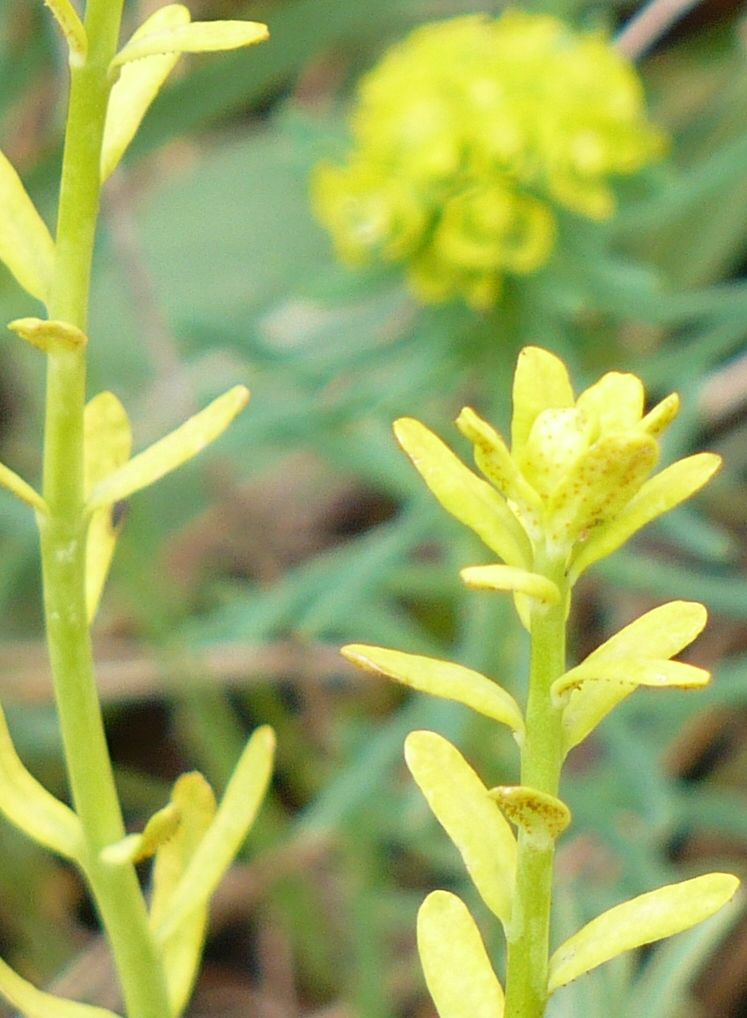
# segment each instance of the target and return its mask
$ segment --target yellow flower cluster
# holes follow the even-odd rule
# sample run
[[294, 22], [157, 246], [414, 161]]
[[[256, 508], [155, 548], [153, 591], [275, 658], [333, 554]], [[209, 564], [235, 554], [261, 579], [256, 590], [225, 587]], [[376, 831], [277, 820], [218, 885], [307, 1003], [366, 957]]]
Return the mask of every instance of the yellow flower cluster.
[[554, 17], [510, 9], [495, 21], [476, 14], [422, 26], [390, 51], [363, 80], [352, 123], [355, 144], [347, 165], [322, 164], [312, 180], [316, 214], [332, 234], [340, 258], [360, 266], [377, 261], [407, 263], [409, 284], [421, 299], [434, 302], [460, 296], [476, 307], [489, 307], [499, 296], [504, 275], [531, 273], [545, 263], [555, 243], [557, 205], [594, 219], [608, 218], [615, 208], [609, 177], [635, 172], [663, 152], [664, 137], [646, 120], [642, 87], [634, 70], [600, 33], [578, 34]]

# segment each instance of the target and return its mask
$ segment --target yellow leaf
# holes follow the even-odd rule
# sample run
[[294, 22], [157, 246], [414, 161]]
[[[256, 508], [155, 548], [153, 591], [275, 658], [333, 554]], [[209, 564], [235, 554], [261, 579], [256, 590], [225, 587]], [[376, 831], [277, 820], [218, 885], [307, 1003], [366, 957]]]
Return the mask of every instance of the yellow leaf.
[[433, 891], [424, 901], [418, 913], [417, 933], [418, 949], [426, 982], [440, 1018], [502, 1018], [504, 1011], [504, 994], [500, 983], [494, 973], [477, 926], [460, 898], [446, 891]]
[[705, 669], [678, 661], [633, 658], [616, 661], [602, 661], [596, 664], [581, 665], [564, 674], [552, 687], [553, 698], [557, 704], [562, 703], [569, 692], [580, 688], [587, 683], [607, 683], [629, 685], [634, 688], [638, 686], [684, 688], [698, 688], [707, 684], [711, 674]]
[[128, 461], [132, 447], [132, 434], [129, 418], [125, 409], [117, 397], [109, 391], [103, 391], [88, 401], [84, 413], [84, 483], [86, 495], [90, 494], [98, 484]]
[[[570, 693], [570, 698], [563, 710], [564, 745], [567, 750], [581, 742], [612, 709], [635, 689], [639, 683], [631, 666], [634, 661], [641, 666], [641, 679], [648, 677], [653, 681], [644, 684], [667, 684], [656, 680], [657, 673], [667, 678], [667, 671], [661, 668], [661, 663], [679, 653], [697, 637], [706, 624], [707, 612], [698, 602], [674, 601], [657, 607], [625, 627], [594, 651], [578, 666], [556, 680], [551, 690], [555, 702], [560, 703]], [[702, 685], [707, 679], [707, 673], [681, 664], [671, 675], [692, 685]], [[620, 681], [621, 668], [629, 668], [627, 681]], [[591, 681], [597, 675], [601, 681]], [[654, 663], [646, 667], [646, 661]]]
[[0, 812], [21, 831], [36, 842], [69, 859], [81, 859], [83, 844], [83, 836], [79, 819], [73, 811], [49, 792], [26, 768], [16, 753], [4, 714], [0, 707]]
[[[111, 392], [102, 392], [89, 401], [84, 411], [84, 468], [85, 490], [87, 498], [95, 486], [127, 462], [131, 453], [132, 437], [128, 415], [119, 400]], [[86, 592], [88, 619], [92, 621], [95, 616], [115, 549], [119, 528], [114, 522], [112, 505], [106, 504], [92, 513], [89, 521], [86, 554]]]
[[531, 551], [528, 538], [514, 515], [497, 491], [467, 468], [443, 442], [418, 421], [410, 418], [402, 418], [395, 422], [394, 429], [397, 439], [436, 498], [449, 513], [476, 533], [492, 551], [509, 564], [525, 568], [531, 561]]
[[31, 317], [14, 320], [8, 324], [8, 328], [27, 342], [46, 353], [62, 350], [79, 350], [87, 344], [87, 337], [84, 332], [72, 324], [56, 320], [47, 320]]
[[88, 501], [88, 510], [95, 510], [126, 498], [135, 492], [148, 486], [194, 457], [205, 447], [221, 435], [235, 417], [245, 406], [249, 398], [248, 390], [240, 384], [216, 399], [204, 409], [165, 437], [157, 442], [96, 484], [91, 492]]
[[30, 198], [14, 168], [5, 156], [0, 152], [0, 236], [0, 258], [21, 285], [33, 296], [42, 301], [46, 300], [52, 275], [54, 259], [54, 243], [47, 227]]
[[545, 501], [558, 490], [581, 455], [589, 449], [594, 437], [594, 422], [574, 407], [566, 408], [549, 408], [541, 412], [535, 419], [521, 455], [517, 460], [526, 478]]
[[18, 1009], [25, 1018], [120, 1018], [115, 1013], [107, 1009], [59, 997], [38, 989], [19, 975], [0, 958], [0, 993], [13, 1007]]
[[573, 407], [574, 401], [573, 391], [566, 367], [558, 357], [541, 348], [529, 346], [522, 349], [519, 355], [513, 382], [512, 452], [517, 461], [523, 457], [524, 449], [534, 423], [539, 414], [548, 409], [560, 409]]
[[142, 832], [128, 835], [119, 841], [104, 848], [101, 853], [101, 858], [105, 863], [115, 866], [127, 863], [137, 863], [154, 855], [160, 846], [173, 837], [181, 822], [181, 814], [179, 808], [171, 802], [151, 816]]
[[21, 500], [44, 515], [48, 514], [48, 507], [46, 502], [38, 492], [17, 474], [0, 462], [0, 484]]
[[533, 509], [535, 514], [541, 510], [541, 501], [532, 486], [528, 484], [511, 455], [502, 437], [469, 407], [464, 407], [456, 420], [457, 428], [474, 444], [476, 465], [487, 478], [504, 496]]
[[680, 400], [678, 394], [672, 393], [659, 403], [647, 414], [642, 419], [639, 425], [640, 429], [653, 437], [658, 437], [675, 418], [680, 410]]
[[[167, 914], [173, 894], [216, 814], [216, 803], [211, 787], [201, 774], [194, 772], [180, 776], [174, 786], [170, 802], [179, 813], [180, 823], [173, 836], [158, 847], [153, 869], [153, 894], [150, 913], [151, 927], [157, 932]], [[199, 964], [208, 918], [208, 903], [206, 901], [187, 916], [181, 922], [161, 945], [161, 954], [172, 1011], [172, 1018], [180, 1014], [188, 1001]]]
[[45, 4], [49, 8], [56, 20], [67, 42], [69, 50], [69, 61], [72, 66], [81, 66], [85, 61], [88, 41], [86, 31], [75, 8], [69, 0], [44, 0]]
[[[108, 102], [101, 154], [101, 181], [105, 181], [117, 166], [136, 133], [145, 115], [179, 58], [178, 51], [146, 57], [121, 67], [119, 76], [111, 90]], [[190, 10], [180, 4], [169, 4], [159, 9], [140, 26], [130, 40], [135, 41], [154, 32], [190, 23]]]
[[519, 707], [513, 697], [500, 686], [483, 675], [459, 664], [382, 648], [354, 644], [341, 648], [342, 655], [358, 667], [384, 675], [413, 688], [431, 695], [459, 702], [486, 716], [509, 726], [516, 732], [523, 733], [524, 721]]
[[205, 907], [218, 884], [229, 867], [252, 825], [264, 797], [271, 775], [275, 745], [274, 731], [267, 726], [262, 726], [253, 733], [232, 775], [213, 821], [195, 849], [182, 874], [164, 906], [162, 915], [156, 925], [156, 936], [160, 943], [166, 942], [184, 921], [197, 910]]
[[627, 431], [635, 427], [641, 421], [645, 399], [643, 385], [640, 379], [632, 374], [616, 372], [608, 372], [595, 383], [580, 394], [576, 402], [577, 408], [599, 422], [601, 432]]
[[570, 468], [548, 501], [548, 539], [559, 546], [569, 547], [577, 540], [589, 540], [588, 535], [607, 520], [614, 520], [640, 489], [656, 464], [659, 453], [657, 441], [643, 432], [630, 431], [623, 434], [604, 435], [582, 454]]
[[244, 47], [264, 41], [270, 36], [267, 26], [259, 22], [222, 20], [213, 22], [197, 22], [165, 28], [134, 37], [127, 43], [110, 64], [110, 74], [115, 74], [118, 69], [128, 63], [157, 55], [220, 51]]
[[460, 576], [467, 586], [476, 589], [488, 589], [502, 591], [511, 591], [527, 595], [545, 604], [554, 604], [560, 601], [560, 592], [556, 584], [542, 575], [509, 566], [491, 564], [483, 566], [466, 567], [460, 571]]
[[572, 563], [569, 578], [573, 584], [585, 569], [600, 559], [609, 555], [616, 550], [635, 533], [645, 525], [691, 496], [707, 483], [720, 467], [721, 459], [717, 454], [704, 452], [676, 462], [653, 477], [644, 484], [620, 514], [596, 529], [585, 543], [579, 545], [579, 550]]
[[569, 808], [558, 798], [528, 786], [498, 786], [490, 789], [489, 795], [495, 800], [505, 817], [526, 833], [529, 843], [541, 849], [549, 848], [571, 822], [571, 814]]
[[516, 842], [510, 827], [477, 775], [454, 746], [436, 733], [428, 731], [416, 731], [409, 734], [405, 743], [405, 757], [410, 770], [434, 814], [457, 848], [472, 879], [484, 901], [505, 926], [510, 919], [513, 895], [516, 858]]
[[632, 899], [607, 911], [590, 922], [561, 946], [550, 959], [549, 994], [601, 964], [631, 949], [654, 942], [692, 927], [715, 913], [734, 896], [740, 881], [732, 874], [712, 873], [675, 884], [665, 886]]

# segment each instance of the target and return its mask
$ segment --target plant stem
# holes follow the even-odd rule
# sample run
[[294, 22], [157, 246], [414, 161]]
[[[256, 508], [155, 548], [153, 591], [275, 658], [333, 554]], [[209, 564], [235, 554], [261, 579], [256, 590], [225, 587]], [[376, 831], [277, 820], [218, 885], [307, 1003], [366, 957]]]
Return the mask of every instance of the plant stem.
[[[83, 826], [86, 853], [81, 863], [110, 941], [129, 1018], [167, 1018], [170, 1012], [162, 968], [149, 929], [145, 904], [133, 866], [108, 866], [100, 860], [101, 848], [124, 837], [124, 826], [110, 762], [94, 675], [85, 593], [86, 543], [83, 479], [83, 416], [86, 380], [85, 351], [50, 353], [48, 360], [44, 461], [44, 494], [50, 513], [40, 521], [46, 631], [72, 801]], [[48, 307], [49, 318], [64, 320], [86, 331], [91, 267], [99, 205], [99, 160], [109, 88], [106, 69], [117, 47], [123, 0], [88, 0], [86, 18], [89, 46], [85, 65], [72, 69], [58, 218], [55, 267]]]
[[[543, 1018], [547, 995], [550, 918], [554, 853], [554, 841], [540, 845], [520, 830], [518, 838], [518, 853], [514, 909], [508, 934], [508, 953], [505, 1016], [509, 1018]], [[563, 756], [562, 744], [561, 713], [552, 705], [550, 690], [553, 681], [565, 671], [565, 647], [568, 592], [562, 563], [548, 559], [544, 568], [534, 567], [558, 585], [561, 592], [560, 604], [533, 610], [531, 630], [531, 665], [526, 720], [526, 733], [521, 762], [521, 784], [557, 796]]]

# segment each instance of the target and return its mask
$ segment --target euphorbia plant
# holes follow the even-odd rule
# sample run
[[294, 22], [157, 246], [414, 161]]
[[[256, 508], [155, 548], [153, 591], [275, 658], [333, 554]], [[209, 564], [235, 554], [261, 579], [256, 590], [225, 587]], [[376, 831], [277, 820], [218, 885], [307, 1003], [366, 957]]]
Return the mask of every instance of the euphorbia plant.
[[674, 659], [704, 628], [707, 612], [701, 604], [674, 600], [647, 612], [570, 669], [566, 661], [566, 631], [573, 586], [586, 569], [621, 546], [634, 532], [696, 492], [719, 469], [718, 455], [698, 453], [653, 474], [659, 455], [658, 437], [676, 415], [680, 401], [674, 393], [644, 414], [643, 384], [634, 375], [611, 372], [575, 398], [565, 365], [550, 352], [530, 346], [521, 352], [514, 379], [511, 446], [469, 407], [461, 411], [456, 424], [474, 447], [475, 461], [485, 480], [466, 467], [439, 438], [414, 419], [401, 419], [394, 426], [398, 440], [443, 508], [475, 532], [502, 562], [465, 568], [460, 575], [469, 587], [512, 592], [519, 616], [531, 637], [531, 664], [524, 706], [491, 679], [461, 665], [377, 647], [350, 644], [342, 651], [352, 662], [422, 691], [459, 702], [512, 729], [521, 753], [521, 784], [488, 788], [454, 746], [433, 731], [412, 732], [406, 741], [406, 762], [434, 813], [455, 844], [482, 899], [503, 925], [507, 945], [506, 994], [490, 963], [476, 925], [462, 900], [448, 891], [433, 891], [422, 905], [418, 920], [418, 944], [425, 977], [441, 1018], [541, 1018], [552, 992], [620, 953], [682, 931], [711, 915], [732, 897], [739, 882], [732, 874], [712, 873], [646, 893], [603, 913], [550, 953], [550, 926], [555, 843], [572, 819], [558, 792], [567, 752], [587, 737], [612, 709], [639, 686], [694, 688], [709, 680], [706, 670]]
[[[181, 53], [230, 49], [260, 42], [268, 36], [266, 26], [252, 22], [192, 23], [187, 8], [175, 3], [159, 9], [119, 48], [122, 0], [88, 0], [83, 21], [69, 0], [46, 0], [69, 46], [70, 89], [56, 232], [54, 240], [9, 161], [0, 154], [0, 257], [26, 291], [46, 306], [46, 317], [21, 318], [10, 325], [17, 335], [40, 349], [48, 361], [43, 487], [41, 493], [7, 467], [0, 465], [0, 482], [35, 511], [41, 539], [46, 630], [73, 806], [58, 800], [27, 771], [17, 755], [0, 713], [0, 811], [28, 836], [75, 864], [88, 884], [110, 942], [128, 1018], [176, 1018], [186, 1005], [200, 958], [210, 896], [238, 850], [259, 808], [270, 774], [275, 737], [269, 728], [258, 729], [249, 741], [218, 807], [206, 779], [194, 772], [177, 780], [169, 803], [150, 820], [141, 834], [126, 835], [108, 753], [95, 684], [89, 632], [115, 546], [113, 506], [188, 460], [221, 434], [249, 399], [247, 389], [238, 385], [153, 446], [131, 458], [131, 428], [124, 408], [111, 392], [98, 393], [86, 405], [86, 358], [89, 285], [101, 186], [122, 157], [140, 122]], [[110, 1011], [62, 999], [37, 989], [0, 961], [0, 993], [30, 1018], [115, 1018]], [[147, 905], [133, 863], [154, 856], [152, 897]]]

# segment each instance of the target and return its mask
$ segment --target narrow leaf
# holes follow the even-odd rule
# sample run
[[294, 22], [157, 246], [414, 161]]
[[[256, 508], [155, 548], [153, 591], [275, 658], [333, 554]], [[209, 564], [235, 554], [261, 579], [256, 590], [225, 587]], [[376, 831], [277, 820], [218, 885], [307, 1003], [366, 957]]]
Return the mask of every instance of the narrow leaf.
[[590, 665], [594, 662], [620, 660], [634, 658], [652, 658], [663, 659], [675, 656], [692, 643], [703, 630], [707, 621], [707, 609], [698, 602], [675, 600], [661, 605], [647, 612], [620, 630], [584, 659], [583, 666]]
[[464, 407], [456, 420], [457, 427], [474, 445], [475, 459], [477, 466], [493, 485], [505, 496], [532, 508], [538, 513], [541, 509], [541, 501], [536, 492], [523, 476], [502, 437], [470, 407]]
[[[119, 400], [111, 392], [102, 392], [89, 401], [84, 411], [84, 468], [85, 490], [87, 498], [95, 486], [127, 462], [131, 453], [132, 437], [128, 415]], [[86, 556], [86, 597], [89, 623], [95, 617], [114, 553], [119, 528], [114, 522], [112, 505], [104, 505], [92, 513], [88, 526]]]
[[0, 993], [13, 1007], [18, 1009], [25, 1018], [120, 1018], [115, 1013], [107, 1009], [59, 997], [38, 989], [19, 975], [0, 958]]
[[490, 564], [492, 565], [467, 567], [460, 571], [460, 576], [467, 586], [476, 589], [488, 589], [500, 591], [510, 591], [527, 595], [544, 604], [554, 604], [560, 601], [560, 592], [556, 584], [542, 575], [509, 566]]
[[218, 398], [182, 425], [119, 468], [94, 486], [88, 501], [88, 510], [95, 510], [126, 498], [135, 492], [148, 486], [194, 457], [204, 448], [221, 435], [235, 417], [245, 406], [249, 398], [248, 390], [239, 384]]
[[602, 661], [596, 664], [582, 665], [569, 671], [553, 684], [552, 690], [553, 698], [556, 704], [562, 703], [567, 693], [578, 689], [588, 683], [595, 683], [653, 687], [698, 688], [707, 684], [711, 674], [705, 669], [689, 664], [677, 661], [633, 658], [616, 661]]
[[[209, 784], [198, 771], [180, 776], [174, 786], [170, 802], [179, 813], [180, 823], [174, 835], [158, 847], [153, 869], [153, 893], [150, 915], [152, 929], [157, 931], [166, 917], [172, 897], [199, 845], [214, 819], [216, 811], [215, 797]], [[208, 917], [208, 902], [204, 903], [186, 916], [161, 945], [161, 954], [173, 1016], [179, 1015], [185, 1007], [190, 995], [201, 957]]]
[[275, 745], [275, 737], [271, 728], [264, 726], [256, 730], [249, 741], [232, 775], [213, 821], [194, 852], [166, 905], [156, 931], [157, 939], [162, 943], [167, 941], [185, 919], [206, 905], [249, 832], [261, 804], [271, 776]]
[[446, 891], [433, 891], [424, 901], [418, 913], [417, 932], [418, 949], [426, 982], [440, 1018], [502, 1018], [504, 1011], [504, 996], [502, 988], [493, 970], [478, 929], [468, 910], [459, 897]]
[[551, 993], [601, 964], [627, 951], [656, 941], [690, 928], [715, 913], [734, 896], [740, 881], [732, 874], [712, 873], [675, 884], [665, 886], [630, 900], [607, 911], [590, 922], [561, 946], [551, 957], [548, 992]]
[[704, 452], [676, 462], [647, 481], [620, 514], [595, 530], [586, 542], [580, 546], [570, 570], [570, 580], [573, 584], [590, 565], [614, 552], [642, 527], [690, 497], [708, 482], [720, 467], [721, 459], [717, 454]]
[[528, 786], [498, 786], [491, 789], [489, 793], [508, 820], [524, 831], [534, 845], [543, 848], [549, 847], [570, 824], [571, 816], [569, 808], [558, 798]]
[[[693, 641], [705, 626], [707, 615], [705, 608], [697, 602], [673, 601], [657, 607], [622, 629], [591, 654], [578, 666], [559, 678], [552, 686], [552, 696], [558, 704], [570, 693], [570, 697], [563, 711], [564, 746], [568, 750], [581, 742], [612, 709], [635, 689], [638, 684], [632, 669], [627, 672], [627, 679], [623, 681], [622, 676], [633, 660], [640, 665], [641, 680], [647, 677], [652, 681], [639, 684], [666, 684], [656, 682], [657, 664], [679, 653]], [[671, 674], [691, 685], [703, 685], [707, 680], [707, 672], [682, 665]], [[666, 676], [666, 669], [659, 668], [659, 674]], [[643, 663], [647, 660], [654, 663], [650, 668]], [[596, 675], [601, 681], [590, 681]]]
[[659, 453], [657, 441], [643, 432], [629, 431], [627, 433], [604, 435], [577, 459], [548, 503], [549, 538], [560, 545], [569, 546], [578, 539], [585, 539], [607, 520], [614, 520], [640, 489], [656, 464]]
[[353, 644], [342, 648], [341, 653], [348, 660], [362, 669], [384, 675], [408, 686], [431, 695], [459, 702], [486, 716], [505, 724], [520, 734], [525, 728], [520, 708], [511, 695], [500, 686], [483, 675], [459, 664], [383, 648]]
[[[105, 181], [117, 166], [136, 133], [145, 115], [180, 57], [178, 51], [148, 57], [122, 66], [117, 80], [111, 90], [108, 102], [101, 154], [101, 181]], [[142, 24], [132, 36], [131, 43], [153, 32], [188, 24], [190, 20], [190, 11], [182, 4], [168, 4], [158, 10]]]
[[45, 4], [49, 8], [56, 20], [68, 44], [70, 64], [74, 66], [81, 66], [85, 61], [88, 43], [86, 31], [75, 8], [69, 0], [44, 0]]
[[0, 462], [0, 484], [26, 504], [45, 515], [48, 513], [48, 507], [46, 502], [38, 492], [17, 474]]
[[647, 414], [641, 420], [639, 427], [652, 437], [658, 437], [676, 417], [680, 408], [680, 399], [677, 393], [672, 393], [659, 403]]
[[110, 74], [129, 62], [159, 55], [232, 50], [265, 41], [270, 36], [266, 24], [250, 21], [224, 21], [198, 22], [161, 29], [131, 39], [110, 63]]
[[8, 328], [30, 344], [47, 353], [62, 350], [77, 350], [83, 348], [87, 342], [87, 337], [84, 332], [72, 324], [57, 320], [46, 320], [30, 317], [10, 321]]
[[15, 170], [4, 154], [0, 152], [0, 236], [0, 258], [21, 285], [33, 296], [42, 301], [46, 299], [52, 275], [54, 259], [54, 243], [47, 227], [30, 198]]
[[507, 822], [477, 775], [453, 745], [432, 731], [415, 731], [408, 736], [405, 743], [405, 757], [410, 770], [434, 814], [456, 846], [473, 881], [483, 899], [496, 916], [506, 925], [510, 919], [516, 859], [516, 841]]
[[524, 567], [531, 561], [531, 552], [527, 536], [511, 510], [497, 491], [467, 468], [443, 442], [418, 421], [410, 418], [402, 418], [395, 422], [394, 429], [397, 439], [432, 492], [443, 507], [458, 520], [470, 528], [502, 559], [512, 565]]
[[82, 831], [79, 819], [73, 811], [49, 792], [26, 768], [16, 753], [3, 711], [0, 708], [0, 812], [21, 831], [36, 842], [69, 859], [80, 859], [83, 845]]
[[190, 772], [179, 777], [175, 783], [171, 796], [171, 802], [178, 810], [180, 823], [172, 838], [158, 846], [153, 869], [153, 892], [150, 911], [151, 922], [156, 929], [163, 923], [171, 898], [196, 850], [215, 817], [217, 807], [214, 794], [208, 782], [199, 772]]
[[122, 865], [126, 863], [137, 863], [154, 855], [160, 846], [173, 837], [181, 822], [181, 814], [179, 808], [171, 802], [151, 816], [142, 832], [131, 834], [102, 850], [101, 855], [102, 860], [111, 865]]
[[627, 432], [641, 422], [645, 396], [642, 382], [637, 376], [628, 373], [608, 372], [595, 383], [581, 393], [576, 402], [578, 409], [590, 415], [599, 423], [601, 432]]
[[572, 407], [574, 403], [573, 391], [566, 367], [558, 357], [541, 348], [529, 346], [521, 350], [518, 358], [513, 383], [512, 454], [518, 461], [522, 456], [529, 434], [538, 415], [548, 409], [560, 409]]

